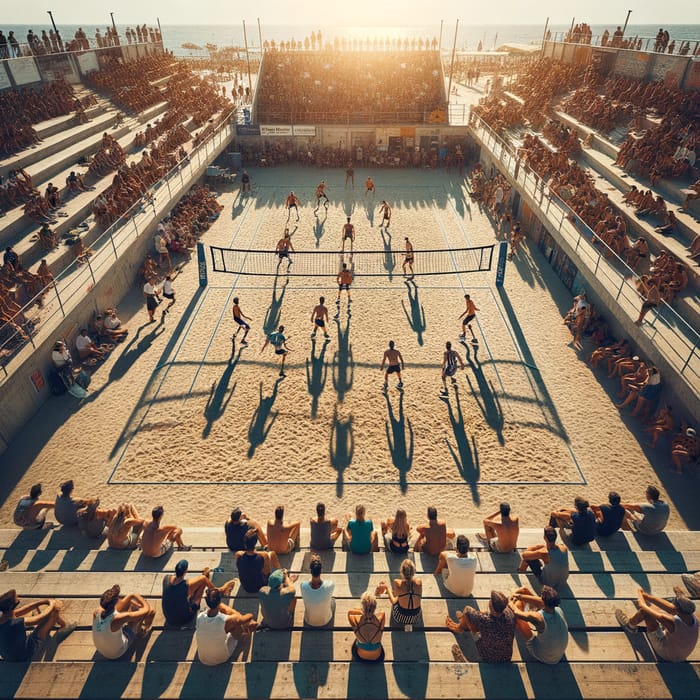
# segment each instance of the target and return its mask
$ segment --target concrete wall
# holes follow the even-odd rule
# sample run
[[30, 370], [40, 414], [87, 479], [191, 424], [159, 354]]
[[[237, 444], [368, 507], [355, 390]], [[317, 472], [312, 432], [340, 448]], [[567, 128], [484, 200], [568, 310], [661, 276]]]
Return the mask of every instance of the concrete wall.
[[[54, 334], [47, 337], [23, 363], [0, 385], [0, 400], [2, 407], [0, 414], [0, 454], [4, 450], [25, 424], [51, 396], [47, 379], [52, 367], [50, 356], [55, 339], [64, 337], [73, 339], [80, 328], [85, 327], [96, 310], [117, 304], [134, 287], [139, 269], [146, 253], [152, 251], [154, 231], [158, 221], [187, 191], [193, 184], [202, 178], [208, 163], [203, 161], [201, 165], [192, 171], [192, 176], [179, 191], [170, 198], [158, 202], [159, 210], [149, 223], [144, 225], [140, 234], [112, 265], [85, 294], [78, 306], [59, 322]], [[212, 152], [209, 163], [229, 146], [233, 134]], [[167, 196], [167, 188], [161, 187], [158, 191], [159, 199]], [[65, 400], [76, 401], [71, 397], [65, 397]]]

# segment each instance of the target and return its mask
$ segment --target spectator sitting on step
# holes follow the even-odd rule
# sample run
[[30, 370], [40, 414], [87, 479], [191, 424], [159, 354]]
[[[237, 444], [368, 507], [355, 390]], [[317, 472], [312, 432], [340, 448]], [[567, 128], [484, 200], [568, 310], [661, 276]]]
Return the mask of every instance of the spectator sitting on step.
[[241, 584], [248, 593], [257, 593], [267, 582], [271, 571], [280, 568], [279, 559], [274, 551], [255, 552], [258, 541], [258, 537], [255, 529], [249, 529], [244, 536], [244, 551], [239, 551], [234, 554]]
[[98, 652], [107, 659], [118, 659], [128, 651], [137, 637], [144, 637], [150, 632], [156, 612], [140, 594], [129, 594], [125, 596], [120, 596], [120, 585], [114, 585], [103, 593], [100, 599], [100, 607], [93, 612], [92, 634], [93, 642]]
[[472, 592], [477, 564], [477, 559], [469, 553], [470, 540], [464, 535], [458, 535], [456, 542], [456, 551], [444, 551], [440, 553], [438, 564], [433, 573], [436, 576], [442, 574], [444, 585], [452, 594], [458, 597], [469, 597]]
[[260, 588], [258, 592], [262, 616], [262, 625], [271, 629], [288, 629], [293, 626], [294, 614], [296, 603], [296, 590], [293, 584], [298, 578], [296, 574], [289, 576], [287, 569], [276, 569], [270, 573], [267, 585]]
[[[35, 655], [42, 650], [54, 626], [59, 628], [54, 636], [57, 641], [64, 639], [78, 626], [74, 623], [66, 623], [61, 614], [63, 605], [59, 600], [45, 598], [19, 607], [20, 600], [15, 590], [11, 589], [0, 596], [0, 655], [4, 662], [30, 662]], [[31, 633], [27, 634], [27, 628], [33, 628]]]
[[[162, 607], [167, 626], [182, 627], [187, 626], [194, 621], [199, 611], [204, 592], [217, 587], [211, 582], [209, 566], [205, 568], [200, 575], [187, 580], [186, 575], [188, 571], [189, 564], [187, 560], [183, 559], [176, 564], [174, 575], [166, 574], [163, 579], [162, 586]], [[222, 597], [230, 597], [237, 581], [234, 579], [229, 581], [219, 588]]]
[[22, 496], [19, 501], [14, 512], [13, 520], [16, 525], [26, 530], [42, 529], [45, 523], [47, 511], [54, 508], [54, 501], [39, 500], [43, 489], [40, 483], [32, 486], [28, 495]]
[[655, 415], [644, 429], [644, 432], [651, 434], [651, 443], [645, 443], [647, 447], [654, 449], [660, 436], [664, 434], [673, 432], [675, 425], [675, 420], [672, 413], [672, 407], [668, 404], [659, 409]]
[[596, 520], [595, 526], [597, 535], [604, 536], [609, 536], [615, 533], [621, 528], [625, 515], [625, 510], [621, 504], [621, 497], [616, 491], [610, 491], [608, 495], [608, 504], [602, 504], [598, 506], [591, 505], [591, 509], [595, 516]]
[[526, 587], [518, 588], [510, 598], [509, 606], [515, 617], [516, 630], [524, 639], [528, 650], [536, 660], [546, 664], [557, 664], [564, 656], [569, 638], [567, 622], [560, 607], [560, 596], [554, 588], [543, 585], [539, 597]]
[[258, 627], [252, 613], [243, 614], [221, 602], [222, 594], [219, 588], [211, 588], [206, 591], [205, 598], [208, 609], [198, 614], [196, 626], [197, 654], [200, 662], [210, 667], [228, 662], [236, 646], [236, 639], [233, 635], [237, 632], [247, 635], [252, 633]]
[[376, 596], [386, 593], [392, 605], [391, 620], [398, 625], [407, 625], [422, 624], [422, 608], [421, 604], [422, 594], [422, 580], [415, 577], [415, 565], [413, 561], [406, 558], [402, 563], [400, 569], [401, 579], [394, 579], [392, 588], [384, 581], [380, 582], [375, 591]]
[[311, 575], [311, 579], [300, 584], [301, 592], [304, 603], [304, 624], [314, 628], [326, 627], [332, 621], [335, 611], [335, 600], [333, 596], [335, 581], [321, 579], [322, 567], [322, 560], [318, 554], [311, 554], [309, 568]]
[[147, 557], [158, 558], [168, 553], [172, 548], [174, 544], [177, 546], [178, 551], [187, 551], [191, 550], [191, 546], [184, 544], [182, 537], [183, 532], [182, 529], [174, 525], [162, 525], [161, 521], [164, 511], [163, 506], [158, 505], [152, 511], [152, 520], [147, 523], [143, 530], [141, 541], [142, 554]]
[[491, 590], [488, 613], [483, 613], [467, 604], [462, 612], [457, 612], [457, 623], [448, 615], [446, 619], [446, 627], [454, 633], [469, 631], [477, 637], [476, 646], [482, 661], [486, 663], [509, 663], [512, 657], [515, 628], [515, 617], [508, 605], [508, 598], [502, 592]]
[[531, 545], [525, 549], [517, 573], [525, 573], [529, 567], [534, 575], [546, 585], [558, 590], [565, 585], [569, 575], [569, 557], [567, 547], [563, 544], [557, 544], [557, 532], [554, 527], [550, 526], [544, 528], [544, 544]]
[[236, 507], [231, 512], [230, 517], [226, 522], [224, 527], [227, 545], [230, 551], [235, 552], [241, 551], [245, 549], [245, 536], [248, 531], [252, 529], [257, 533], [258, 542], [262, 548], [267, 547], [267, 539], [260, 525], [255, 521], [249, 518], [242, 511], [241, 507]]
[[485, 534], [477, 533], [476, 536], [479, 541], [491, 551], [496, 552], [511, 552], [516, 549], [519, 532], [519, 520], [518, 516], [511, 516], [511, 512], [510, 505], [506, 502], [502, 502], [499, 507], [499, 510], [486, 518], [483, 522]]
[[310, 549], [316, 551], [321, 551], [333, 549], [334, 544], [343, 531], [338, 525], [338, 521], [336, 518], [328, 519], [326, 517], [325, 504], [319, 501], [316, 506], [316, 517], [310, 520]]
[[119, 342], [124, 339], [129, 332], [118, 317], [116, 307], [112, 308], [105, 309], [104, 322], [105, 331], [108, 333]]
[[351, 518], [349, 513], [346, 517], [346, 526], [343, 532], [343, 544], [351, 552], [355, 554], [366, 554], [379, 551], [378, 537], [371, 520], [366, 519], [365, 505], [357, 504], [355, 511], [355, 519]]
[[76, 340], [76, 349], [81, 360], [84, 360], [93, 357], [97, 358], [99, 360], [104, 360], [105, 354], [101, 349], [97, 347], [88, 335], [87, 328], [82, 328]]
[[637, 604], [638, 610], [630, 617], [622, 609], [616, 609], [615, 615], [620, 625], [630, 634], [637, 634], [641, 623], [646, 625], [647, 638], [653, 650], [661, 659], [671, 662], [684, 662], [697, 645], [699, 625], [694, 603], [686, 597], [680, 587], [674, 587], [675, 598], [669, 600], [648, 594], [641, 587], [638, 591]]
[[137, 547], [141, 531], [146, 521], [139, 516], [134, 506], [126, 503], [123, 503], [118, 506], [114, 519], [109, 523], [108, 536], [108, 542], [110, 547], [114, 549], [134, 549]]
[[348, 610], [348, 620], [355, 636], [352, 647], [353, 658], [363, 662], [379, 662], [384, 660], [384, 651], [381, 642], [386, 620], [385, 612], [376, 613], [377, 600], [374, 593], [366, 590], [361, 597], [361, 608]]
[[586, 544], [594, 540], [595, 536], [595, 516], [589, 507], [589, 502], [581, 497], [577, 496], [574, 500], [574, 508], [568, 508], [564, 507], [550, 513], [550, 527], [559, 527], [565, 530], [570, 530], [570, 536], [571, 544], [578, 546]]
[[57, 340], [54, 345], [51, 356], [52, 362], [64, 383], [67, 387], [72, 385], [74, 382], [72, 359], [71, 355], [66, 345], [62, 340]]
[[418, 535], [414, 545], [415, 552], [423, 552], [432, 556], [439, 556], [446, 550], [454, 548], [455, 530], [447, 528], [445, 521], [438, 519], [437, 509], [433, 506], [429, 506], [427, 510], [428, 523], [425, 525], [421, 525], [416, 528]]
[[[123, 341], [128, 334], [128, 330], [117, 327], [114, 329], [107, 327], [106, 322], [107, 317], [101, 314], [96, 314], [94, 321], [94, 330], [99, 340], [103, 340], [114, 343], [119, 343]], [[112, 321], [111, 316], [110, 318], [110, 324]]]
[[407, 514], [405, 510], [401, 508], [397, 510], [394, 518], [389, 517], [386, 521], [381, 521], [381, 525], [382, 533], [386, 550], [398, 554], [406, 554], [410, 548], [410, 544], [409, 539], [411, 535], [411, 528], [407, 519]]
[[660, 498], [660, 493], [657, 487], [649, 484], [645, 493], [647, 502], [638, 504], [625, 503], [621, 504], [627, 512], [623, 525], [623, 529], [631, 530], [644, 535], [656, 535], [663, 531], [668, 521], [670, 513], [669, 505]]
[[48, 223], [44, 222], [41, 227], [38, 233], [39, 241], [46, 250], [51, 250], [59, 246], [59, 240], [57, 235], [50, 227]]
[[272, 551], [278, 554], [286, 554], [292, 552], [298, 545], [301, 522], [297, 521], [284, 523], [284, 507], [280, 505], [275, 508], [275, 516], [274, 520], [269, 520], [267, 524], [267, 547]]
[[[97, 513], [99, 504], [99, 499], [78, 512], [78, 527], [82, 534], [90, 538], [100, 538], [104, 533], [105, 527], [114, 519], [114, 515], [110, 518], [102, 517], [97, 517]], [[116, 510], [112, 511], [116, 515]]]
[[[93, 504], [99, 505], [99, 498], [94, 498], [90, 499], [74, 498], [72, 495], [74, 488], [74, 484], [73, 480], [66, 480], [60, 487], [60, 494], [57, 495], [54, 506], [54, 513], [57, 521], [64, 526], [74, 526], [78, 524], [78, 517], [79, 511]], [[95, 515], [109, 522], [116, 513], [116, 510], [104, 509], [96, 511]]]
[[700, 441], [694, 428], [688, 427], [684, 431], [674, 436], [671, 443], [671, 459], [676, 472], [682, 474], [683, 466], [697, 460], [700, 456]]

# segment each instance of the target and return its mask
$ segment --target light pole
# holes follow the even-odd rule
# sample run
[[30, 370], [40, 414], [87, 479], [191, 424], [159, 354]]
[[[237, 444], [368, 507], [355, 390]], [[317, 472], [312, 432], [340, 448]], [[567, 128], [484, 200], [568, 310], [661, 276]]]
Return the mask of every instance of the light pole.
[[622, 31], [622, 36], [623, 38], [628, 24], [629, 18], [632, 12], [631, 8], [629, 11], [628, 9], [627, 15]]
[[52, 25], [55, 33], [59, 33], [58, 32], [53, 16], [52, 11], [47, 11], [48, 15], [49, 14]]
[[118, 34], [114, 18], [114, 13], [110, 11], [110, 15], [113, 28], [114, 32], [114, 38], [116, 45], [119, 45], [119, 41]]

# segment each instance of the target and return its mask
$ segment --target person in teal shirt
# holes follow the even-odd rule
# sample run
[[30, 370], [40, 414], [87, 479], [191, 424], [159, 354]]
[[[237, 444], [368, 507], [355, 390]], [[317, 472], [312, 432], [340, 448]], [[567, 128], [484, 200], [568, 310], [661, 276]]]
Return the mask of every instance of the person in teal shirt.
[[357, 554], [367, 554], [373, 551], [379, 551], [377, 533], [374, 529], [372, 521], [365, 518], [365, 506], [361, 504], [356, 506], [354, 519], [352, 519], [348, 513], [346, 527], [343, 532], [343, 542], [350, 552]]

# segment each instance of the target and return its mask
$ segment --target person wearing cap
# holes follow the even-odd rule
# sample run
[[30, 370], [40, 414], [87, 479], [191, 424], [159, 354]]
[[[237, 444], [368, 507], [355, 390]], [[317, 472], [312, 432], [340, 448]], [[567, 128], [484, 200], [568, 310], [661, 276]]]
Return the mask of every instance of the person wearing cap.
[[[86, 499], [73, 497], [74, 484], [73, 480], [66, 480], [60, 487], [60, 493], [57, 494], [54, 506], [54, 513], [57, 521], [64, 526], [74, 526], [78, 524], [79, 515], [79, 511], [94, 504], [99, 505], [99, 498]], [[116, 512], [115, 510], [103, 509], [95, 511], [96, 517], [104, 519], [107, 523], [113, 517]]]
[[[66, 637], [76, 629], [76, 623], [66, 623], [61, 614], [63, 606], [62, 601], [46, 598], [19, 607], [20, 599], [15, 590], [11, 589], [0, 596], [0, 655], [5, 662], [25, 662], [31, 660], [35, 653], [42, 649], [52, 629], [58, 625], [59, 630], [53, 638], [60, 640]], [[33, 628], [28, 635], [27, 628]]]
[[93, 612], [92, 634], [93, 642], [98, 652], [107, 659], [117, 659], [124, 655], [137, 637], [145, 637], [150, 631], [156, 612], [140, 594], [130, 594], [120, 597], [120, 585], [114, 585], [103, 593], [100, 599], [100, 607]]
[[255, 521], [251, 519], [244, 513], [240, 507], [236, 507], [231, 512], [230, 517], [224, 524], [227, 545], [230, 551], [235, 552], [245, 549], [244, 538], [246, 533], [251, 529], [256, 532], [260, 546], [267, 547], [267, 539], [261, 526]]
[[462, 612], [457, 612], [457, 623], [448, 615], [446, 619], [446, 625], [449, 630], [455, 633], [460, 633], [466, 631], [478, 636], [476, 646], [482, 661], [488, 663], [509, 663], [512, 657], [515, 628], [515, 617], [508, 605], [508, 598], [501, 592], [491, 590], [488, 613], [483, 613], [467, 604]]
[[627, 512], [623, 524], [623, 529], [632, 530], [644, 535], [655, 535], [661, 533], [667, 524], [670, 513], [670, 507], [666, 502], [660, 499], [660, 493], [657, 487], [649, 485], [646, 490], [647, 503], [636, 504], [626, 503], [621, 504]]
[[[162, 609], [167, 624], [174, 627], [181, 627], [189, 625], [195, 618], [199, 611], [202, 598], [205, 592], [216, 587], [211, 581], [209, 567], [204, 568], [201, 575], [186, 580], [186, 575], [188, 571], [189, 564], [187, 560], [183, 559], [176, 564], [174, 575], [166, 574], [163, 579], [162, 586]], [[220, 589], [222, 597], [229, 597], [236, 583], [235, 578], [224, 584]]]
[[212, 666], [222, 664], [229, 660], [236, 646], [235, 632], [249, 634], [256, 630], [257, 624], [252, 614], [243, 614], [221, 602], [222, 594], [221, 589], [211, 588], [206, 591], [205, 598], [208, 609], [197, 616], [196, 629], [197, 651], [199, 661], [205, 665]]
[[700, 455], [700, 441], [694, 428], [689, 427], [684, 431], [674, 436], [671, 443], [671, 459], [677, 473], [682, 473], [683, 466], [697, 460]]
[[13, 518], [15, 525], [21, 527], [26, 530], [41, 529], [45, 525], [47, 511], [54, 508], [54, 502], [50, 501], [40, 500], [43, 486], [39, 483], [32, 486], [29, 494], [21, 497], [15, 509]]
[[292, 627], [296, 602], [296, 590], [293, 584], [298, 578], [296, 574], [289, 576], [287, 569], [276, 569], [269, 575], [268, 584], [258, 591], [263, 619], [261, 624], [272, 629], [287, 629]]
[[172, 549], [174, 543], [177, 545], [178, 551], [187, 551], [191, 550], [191, 546], [185, 545], [182, 539], [182, 529], [174, 525], [161, 525], [161, 521], [164, 511], [163, 506], [156, 506], [152, 511], [152, 520], [148, 522], [144, 528], [142, 535], [141, 543], [143, 555], [147, 557], [158, 558], [164, 555]]
[[454, 595], [460, 597], [469, 597], [472, 592], [477, 564], [477, 558], [469, 554], [470, 543], [468, 538], [464, 535], [458, 535], [456, 543], [456, 551], [442, 551], [439, 556], [438, 564], [433, 573], [436, 576], [442, 575], [445, 587]]
[[539, 597], [526, 587], [518, 588], [509, 600], [509, 606], [515, 617], [516, 631], [523, 637], [528, 650], [536, 660], [546, 664], [557, 664], [564, 656], [568, 642], [568, 625], [565, 617], [560, 608], [560, 596], [554, 588], [543, 585]]
[[620, 625], [629, 633], [636, 634], [639, 630], [638, 626], [642, 623], [646, 624], [647, 637], [652, 648], [659, 657], [670, 662], [684, 662], [693, 651], [698, 641], [698, 619], [695, 614], [695, 604], [683, 594], [682, 588], [674, 587], [675, 598], [671, 601], [646, 593], [641, 587], [638, 591], [637, 605], [638, 609], [632, 616], [628, 616], [622, 609], [616, 609], [615, 616]]

